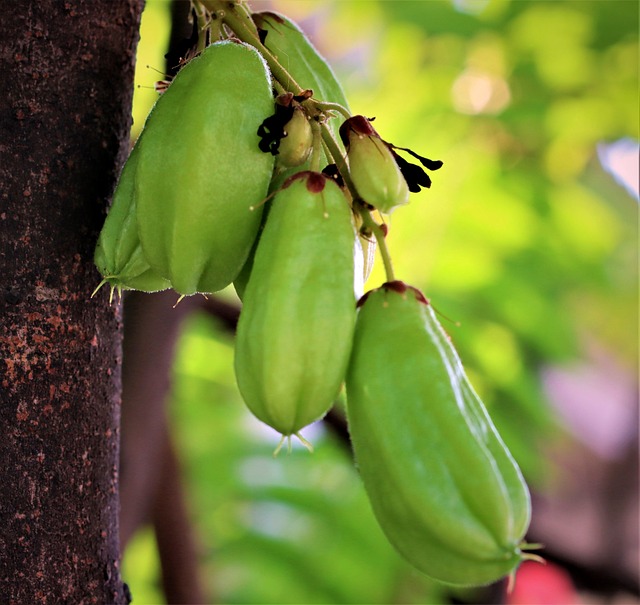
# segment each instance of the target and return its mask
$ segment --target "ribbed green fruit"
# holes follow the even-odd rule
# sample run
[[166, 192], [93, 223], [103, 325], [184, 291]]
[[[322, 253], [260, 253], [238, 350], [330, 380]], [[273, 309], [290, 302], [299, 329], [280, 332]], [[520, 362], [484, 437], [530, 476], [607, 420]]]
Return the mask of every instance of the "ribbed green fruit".
[[103, 278], [103, 283], [109, 284], [111, 291], [129, 289], [152, 292], [169, 289], [171, 284], [152, 269], [144, 256], [140, 242], [136, 219], [136, 207], [134, 191], [134, 181], [138, 155], [136, 146], [132, 151], [122, 170], [113, 198], [112, 204], [98, 239], [94, 255], [94, 261]]
[[518, 467], [498, 434], [483, 405], [468, 382], [458, 356], [422, 294], [400, 282], [391, 282], [369, 293], [359, 309], [347, 382], [348, 420], [357, 463], [376, 517], [389, 540], [406, 559], [424, 573], [441, 582], [463, 585], [479, 585], [492, 582], [514, 571], [522, 559], [521, 544], [530, 520], [529, 492]]
[[156, 271], [169, 280], [176, 291], [184, 295], [221, 290], [234, 280], [248, 255], [260, 224], [262, 209], [257, 207], [266, 196], [275, 159], [259, 150], [257, 128], [273, 109], [270, 75], [262, 57], [254, 48], [234, 40], [212, 44], [182, 69], [150, 113], [141, 136], [137, 171], [135, 181], [138, 227], [145, 257]]
[[[252, 15], [257, 26], [266, 33], [264, 45], [270, 51], [298, 85], [304, 90], [309, 89], [313, 90], [313, 97], [320, 101], [340, 104], [348, 110], [348, 103], [341, 85], [337, 79], [333, 70], [296, 23], [285, 16], [274, 12], [259, 12]], [[338, 139], [338, 131], [339, 123], [333, 119], [330, 123], [334, 136]], [[297, 94], [301, 91], [293, 90], [292, 82], [281, 82], [285, 89]]]
[[290, 435], [324, 415], [332, 405], [344, 379], [350, 351], [355, 319], [353, 248], [353, 232], [350, 209], [343, 193], [335, 182], [318, 173], [305, 172], [297, 175], [275, 197], [257, 249], [251, 274], [244, 295], [235, 348], [235, 369], [239, 389], [248, 407], [259, 419], [285, 435]]

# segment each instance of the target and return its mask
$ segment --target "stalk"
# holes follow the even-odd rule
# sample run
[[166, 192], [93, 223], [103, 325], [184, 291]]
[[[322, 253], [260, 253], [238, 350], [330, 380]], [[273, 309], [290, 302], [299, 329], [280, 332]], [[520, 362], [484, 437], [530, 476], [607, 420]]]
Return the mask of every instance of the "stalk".
[[316, 102], [316, 108], [324, 112], [332, 111], [336, 111], [342, 115], [346, 120], [352, 117], [349, 111], [343, 106], [341, 104], [329, 102]]
[[274, 55], [263, 45], [259, 38], [257, 31], [251, 19], [251, 13], [249, 8], [243, 3], [235, 2], [233, 7], [229, 9], [229, 2], [221, 0], [206, 0], [206, 5], [209, 10], [214, 11], [219, 14], [223, 22], [231, 29], [238, 39], [255, 47], [262, 55], [265, 59], [274, 77], [282, 87], [284, 92], [283, 82], [289, 82], [298, 90], [294, 92], [298, 92], [302, 89], [282, 65], [278, 61]]

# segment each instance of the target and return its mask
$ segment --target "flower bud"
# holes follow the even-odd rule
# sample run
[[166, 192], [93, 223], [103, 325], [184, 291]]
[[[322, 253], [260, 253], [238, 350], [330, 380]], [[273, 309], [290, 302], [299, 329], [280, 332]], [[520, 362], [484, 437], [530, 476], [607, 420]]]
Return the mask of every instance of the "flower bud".
[[380, 138], [368, 119], [360, 115], [347, 119], [340, 128], [340, 134], [346, 149], [349, 162], [351, 178], [358, 193], [364, 201], [385, 214], [391, 212], [396, 206], [406, 204], [409, 197], [409, 189], [391, 149], [387, 143]]

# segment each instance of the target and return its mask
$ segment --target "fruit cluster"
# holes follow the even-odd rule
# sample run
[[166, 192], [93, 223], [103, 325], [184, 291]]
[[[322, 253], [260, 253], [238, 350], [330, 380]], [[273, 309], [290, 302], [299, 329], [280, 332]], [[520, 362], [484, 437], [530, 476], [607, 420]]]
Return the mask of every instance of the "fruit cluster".
[[[378, 521], [391, 542], [413, 565], [434, 579], [453, 584], [484, 584], [513, 572], [524, 557], [522, 540], [530, 519], [529, 493], [519, 470], [466, 377], [459, 358], [422, 293], [395, 279], [385, 241], [386, 227], [380, 219], [408, 201], [409, 194], [432, 184], [426, 170], [438, 170], [442, 164], [383, 140], [367, 117], [350, 114], [344, 94], [331, 69], [298, 27], [286, 17], [273, 13], [253, 13], [243, 1], [193, 0], [194, 15], [210, 42], [185, 64], [156, 103], [123, 170], [95, 251], [95, 263], [111, 290], [135, 289], [149, 292], [172, 288], [182, 296], [218, 291], [233, 283], [243, 303], [237, 334], [235, 368], [239, 390], [252, 413], [289, 439], [301, 429], [326, 414], [346, 380], [348, 419], [357, 464]], [[356, 301], [356, 294], [368, 275], [377, 243], [389, 281]], [[398, 152], [410, 153], [421, 165], [408, 162]]]

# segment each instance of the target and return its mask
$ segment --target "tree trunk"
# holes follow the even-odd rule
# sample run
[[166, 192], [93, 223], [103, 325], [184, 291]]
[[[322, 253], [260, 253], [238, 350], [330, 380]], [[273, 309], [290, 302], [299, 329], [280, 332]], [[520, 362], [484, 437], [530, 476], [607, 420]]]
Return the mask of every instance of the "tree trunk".
[[119, 305], [109, 306], [106, 290], [89, 298], [100, 278], [92, 263], [93, 249], [118, 172], [127, 153], [135, 54], [142, 0], [12, 0], [3, 10], [0, 25], [0, 67], [3, 82], [0, 109], [0, 433], [0, 602], [9, 604], [68, 603], [128, 603], [127, 591], [119, 576], [118, 520], [118, 465], [121, 374], [121, 326]]

